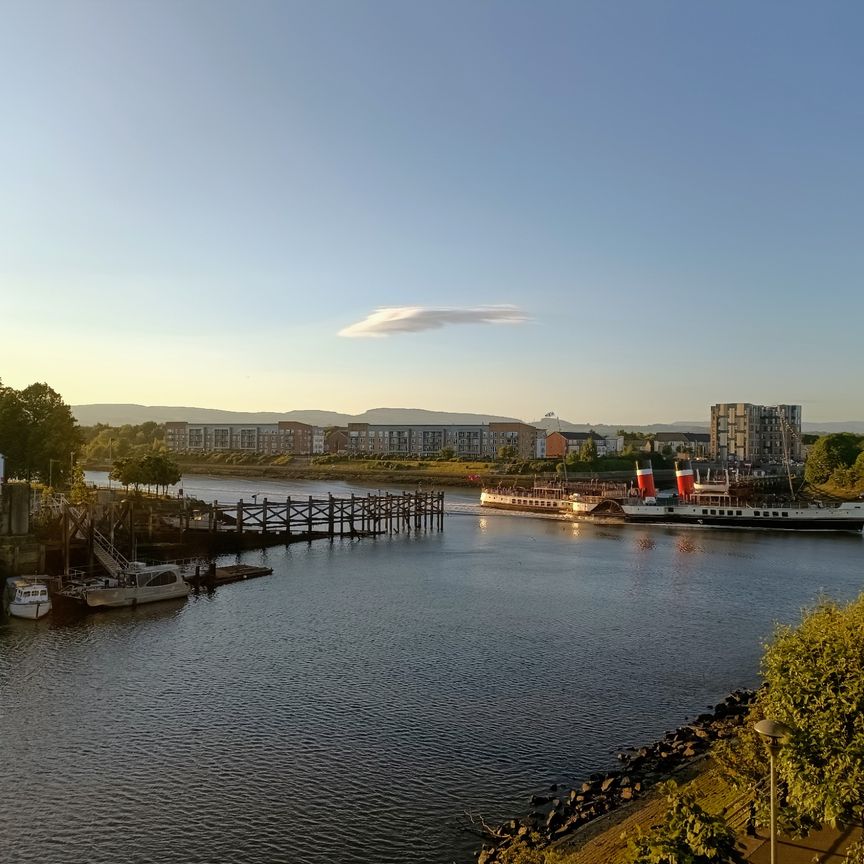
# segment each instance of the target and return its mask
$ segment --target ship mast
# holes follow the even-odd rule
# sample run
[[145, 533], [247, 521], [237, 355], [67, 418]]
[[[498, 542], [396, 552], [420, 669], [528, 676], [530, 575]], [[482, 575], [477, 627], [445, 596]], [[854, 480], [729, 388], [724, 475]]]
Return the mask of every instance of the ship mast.
[[789, 444], [786, 437], [787, 429], [787, 421], [784, 412], [780, 410], [780, 406], [776, 406], [776, 409], [780, 423], [783, 448], [784, 464], [786, 468], [787, 476], [790, 490], [790, 494], [795, 500], [795, 495], [791, 473], [789, 453]]

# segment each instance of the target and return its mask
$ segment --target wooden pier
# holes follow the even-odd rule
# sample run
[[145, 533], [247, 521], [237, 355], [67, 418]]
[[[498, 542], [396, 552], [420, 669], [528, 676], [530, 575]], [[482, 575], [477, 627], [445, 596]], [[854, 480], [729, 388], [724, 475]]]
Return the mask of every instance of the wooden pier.
[[354, 537], [417, 532], [424, 530], [444, 530], [444, 492], [408, 492], [401, 494], [370, 494], [363, 496], [337, 497], [329, 494], [326, 498], [288, 498], [284, 501], [255, 500], [226, 504], [215, 501], [207, 508], [187, 509], [172, 519], [183, 532], [232, 533], [237, 534], [280, 535], [288, 542], [316, 537]]

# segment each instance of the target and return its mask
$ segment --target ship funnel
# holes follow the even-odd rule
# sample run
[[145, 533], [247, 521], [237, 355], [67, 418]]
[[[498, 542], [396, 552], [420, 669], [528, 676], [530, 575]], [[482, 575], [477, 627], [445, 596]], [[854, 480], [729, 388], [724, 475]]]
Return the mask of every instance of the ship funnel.
[[694, 493], [694, 473], [690, 461], [675, 461], [675, 471], [678, 493], [681, 498], [688, 498]]
[[653, 477], [653, 469], [650, 461], [644, 462], [641, 467], [637, 461], [636, 466], [637, 482], [641, 497], [646, 498], [652, 498], [656, 497], [656, 490]]

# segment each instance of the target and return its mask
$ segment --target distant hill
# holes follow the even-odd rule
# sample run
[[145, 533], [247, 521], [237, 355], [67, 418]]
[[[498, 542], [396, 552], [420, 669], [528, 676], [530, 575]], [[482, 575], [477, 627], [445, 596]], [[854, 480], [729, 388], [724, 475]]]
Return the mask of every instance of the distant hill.
[[[346, 425], [350, 422], [366, 422], [372, 424], [471, 424], [513, 421], [517, 418], [498, 415], [446, 412], [412, 408], [374, 408], [357, 415], [314, 409], [279, 412], [241, 412], [218, 409], [175, 406], [146, 406], [135, 404], [91, 404], [72, 406], [72, 411], [81, 426], [90, 426], [100, 423], [116, 426], [128, 424], [137, 425], [146, 422], [186, 421], [201, 423], [273, 423], [283, 420], [293, 420], [320, 426]], [[708, 432], [708, 422], [692, 421], [679, 421], [663, 424], [596, 424], [574, 423], [561, 418], [560, 427], [562, 431], [587, 431], [591, 428], [602, 435], [614, 435], [620, 428], [647, 433], [666, 432]], [[803, 431], [809, 433], [852, 432], [864, 434], [864, 420], [821, 423], [803, 423]], [[533, 421], [532, 425], [552, 431], [559, 429], [559, 420], [552, 417]]]
[[365, 422], [379, 424], [475, 424], [516, 419], [495, 415], [442, 412], [408, 408], [376, 408], [357, 415], [315, 409], [280, 412], [243, 412], [215, 409], [178, 406], [146, 406], [134, 404], [92, 404], [71, 406], [73, 413], [81, 426], [91, 426], [100, 423], [116, 426], [128, 424], [137, 425], [146, 422], [188, 421], [198, 423], [274, 423], [285, 419], [322, 426], [345, 425], [350, 422]]

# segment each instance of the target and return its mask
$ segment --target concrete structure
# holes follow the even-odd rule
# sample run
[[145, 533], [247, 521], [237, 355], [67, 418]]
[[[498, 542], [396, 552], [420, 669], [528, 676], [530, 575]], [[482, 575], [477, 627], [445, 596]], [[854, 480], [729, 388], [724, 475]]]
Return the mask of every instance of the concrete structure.
[[748, 403], [719, 403], [711, 406], [710, 433], [710, 454], [713, 459], [722, 463], [781, 464], [786, 458], [796, 461], [801, 460], [801, 405], [785, 405], [767, 406]]
[[31, 487], [25, 483], [1, 483], [0, 488], [0, 577], [36, 573], [44, 571], [45, 563], [45, 547], [30, 533], [30, 505]]
[[319, 454], [324, 452], [325, 437], [323, 428], [294, 421], [283, 421], [273, 424], [209, 424], [174, 421], [165, 424], [165, 442], [169, 450], [177, 452], [190, 451], [205, 452], [236, 451], [275, 455], [289, 454], [295, 455]]

